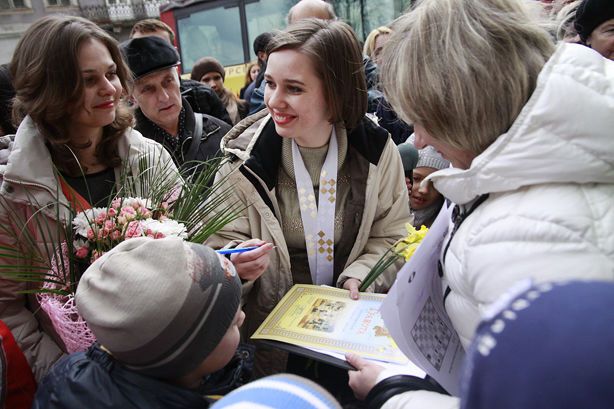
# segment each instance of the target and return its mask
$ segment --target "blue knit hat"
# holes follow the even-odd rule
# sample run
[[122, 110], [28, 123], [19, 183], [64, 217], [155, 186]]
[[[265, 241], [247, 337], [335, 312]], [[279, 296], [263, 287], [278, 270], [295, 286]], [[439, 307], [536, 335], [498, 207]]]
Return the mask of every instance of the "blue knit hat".
[[570, 282], [565, 284], [542, 284], [532, 288], [511, 300], [501, 311], [481, 323], [467, 356], [466, 371], [462, 386], [462, 408], [469, 409], [541, 409], [546, 408], [569, 409], [574, 408], [611, 409], [614, 404], [614, 282]]
[[279, 374], [260, 379], [243, 386], [229, 394], [213, 405], [212, 409], [230, 408], [235, 409], [251, 409], [256, 407], [260, 409], [268, 408], [275, 409], [279, 408], [302, 409], [341, 409], [340, 405], [330, 393], [312, 381], [301, 377], [289, 374]]

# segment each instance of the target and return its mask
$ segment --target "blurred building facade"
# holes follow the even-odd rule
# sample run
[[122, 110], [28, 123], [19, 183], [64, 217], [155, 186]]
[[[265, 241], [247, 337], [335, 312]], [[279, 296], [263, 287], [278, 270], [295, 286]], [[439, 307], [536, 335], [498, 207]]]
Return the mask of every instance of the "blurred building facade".
[[19, 39], [32, 22], [46, 15], [56, 13], [82, 16], [93, 21], [113, 34], [115, 38], [121, 41], [127, 38], [132, 25], [137, 21], [146, 18], [159, 17], [159, 7], [163, 0], [0, 0], [0, 64], [9, 62]]

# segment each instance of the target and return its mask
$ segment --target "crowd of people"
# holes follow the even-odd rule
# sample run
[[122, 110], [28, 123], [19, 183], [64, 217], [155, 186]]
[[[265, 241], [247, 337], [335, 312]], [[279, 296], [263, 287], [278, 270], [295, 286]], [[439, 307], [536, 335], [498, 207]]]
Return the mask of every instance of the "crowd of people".
[[[195, 62], [189, 81], [178, 76], [179, 58], [172, 29], [156, 19], [136, 23], [128, 41], [120, 44], [96, 24], [77, 16], [51, 15], [36, 21], [21, 38], [9, 65], [1, 67], [0, 209], [0, 407], [21, 408], [223, 408], [256, 407], [335, 408], [610, 408], [614, 403], [614, 330], [614, 156], [614, 3], [609, 0], [556, 1], [547, 5], [529, 0], [419, 0], [389, 26], [376, 28], [362, 45], [351, 27], [337, 18], [331, 5], [323, 0], [299, 0], [289, 11], [286, 29], [257, 36], [252, 47], [259, 60], [250, 65], [240, 97], [224, 87], [225, 67], [208, 55]], [[458, 396], [451, 396], [433, 380], [401, 375], [357, 355], [345, 356], [352, 368], [349, 372], [262, 344], [251, 345], [249, 338], [294, 284], [328, 285], [346, 289], [350, 300], [360, 299], [361, 284], [382, 255], [405, 235], [406, 224], [428, 227], [449, 213], [434, 274], [441, 275], [444, 307], [467, 355]], [[199, 177], [210, 160], [222, 160], [206, 202], [227, 200], [237, 204], [238, 212], [203, 243], [191, 243], [179, 237], [126, 239], [85, 267], [74, 296], [78, 311], [98, 340], [86, 351], [69, 353], [35, 295], [42, 285], [15, 274], [44, 262], [33, 254], [51, 254], [70, 213], [107, 204], [122, 194], [119, 181], [126, 169], [155, 181], [167, 180], [180, 190]], [[393, 286], [402, 261], [390, 266], [366, 291], [385, 293]], [[224, 256], [213, 250], [251, 248]], [[205, 219], [222, 218], [213, 207]], [[138, 194], [145, 198], [151, 186], [142, 185]]]

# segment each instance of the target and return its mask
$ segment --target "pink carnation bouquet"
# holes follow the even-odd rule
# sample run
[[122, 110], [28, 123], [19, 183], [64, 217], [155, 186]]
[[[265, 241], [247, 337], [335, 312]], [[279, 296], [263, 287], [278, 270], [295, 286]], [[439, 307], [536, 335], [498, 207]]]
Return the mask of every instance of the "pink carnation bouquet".
[[[151, 201], [141, 198], [115, 198], [108, 208], [92, 208], [77, 214], [72, 221], [74, 237], [72, 255], [66, 242], [62, 243], [54, 255], [48, 275], [57, 278], [57, 282], [53, 281], [44, 281], [43, 288], [51, 291], [36, 294], [41, 307], [47, 313], [57, 333], [64, 343], [69, 353], [87, 350], [96, 339], [78, 313], [74, 299], [74, 292], [69, 291], [75, 279], [66, 276], [65, 272], [70, 271], [69, 263], [72, 257], [80, 265], [89, 265], [105, 253], [123, 241], [138, 237], [149, 237], [153, 239], [172, 237], [188, 238], [185, 225], [168, 217], [168, 204], [164, 202], [154, 210], [151, 205]], [[57, 291], [66, 290], [66, 295]]]

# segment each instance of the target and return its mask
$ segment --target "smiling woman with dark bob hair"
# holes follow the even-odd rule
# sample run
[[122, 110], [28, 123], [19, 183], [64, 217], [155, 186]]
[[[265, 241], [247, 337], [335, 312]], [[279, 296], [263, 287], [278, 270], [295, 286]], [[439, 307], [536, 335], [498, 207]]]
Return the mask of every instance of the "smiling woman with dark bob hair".
[[[222, 143], [225, 151], [234, 160], [219, 171], [217, 178], [225, 181], [241, 202], [247, 205], [243, 217], [223, 228], [208, 244], [219, 247], [231, 241], [261, 245], [259, 249], [236, 255], [231, 258], [245, 282], [246, 335], [250, 336], [293, 284], [319, 284], [334, 285], [348, 289], [353, 298], [357, 298], [359, 284], [379, 258], [396, 240], [401, 238], [410, 219], [404, 175], [400, 157], [394, 143], [387, 132], [365, 116], [367, 101], [366, 83], [359, 43], [352, 29], [342, 21], [301, 20], [275, 35], [269, 44], [266, 74], [265, 102], [267, 109], [246, 119], [227, 134]], [[285, 355], [261, 349], [256, 354], [256, 369], [260, 375], [285, 369]], [[372, 288], [384, 291], [394, 280], [394, 267]], [[273, 244], [277, 251], [270, 251]]]
[[[11, 68], [16, 94], [13, 109], [19, 124], [11, 154], [5, 167], [0, 168], [0, 246], [34, 252], [30, 246], [37, 246], [39, 254], [54, 254], [52, 246], [59, 241], [57, 224], [69, 219], [69, 209], [76, 211], [93, 206], [106, 206], [115, 191], [122, 168], [137, 171], [139, 161], [153, 172], [158, 164], [166, 174], [173, 173], [174, 166], [170, 157], [162, 147], [132, 129], [132, 116], [123, 105], [121, 99], [128, 82], [128, 71], [122, 59], [116, 40], [92, 22], [79, 17], [56, 15], [45, 17], [33, 23], [20, 40], [14, 53]], [[53, 329], [47, 316], [38, 307], [35, 297], [26, 297], [21, 291], [33, 289], [31, 285], [1, 277], [0, 282], [0, 319], [8, 325], [25, 355], [36, 378], [40, 380], [54, 362], [66, 351]], [[48, 226], [47, 232], [32, 231], [32, 241], [26, 240], [20, 224], [26, 220], [33, 226]], [[0, 263], [4, 268], [25, 262], [2, 256]]]
[[[422, 0], [393, 24], [393, 33], [385, 49], [380, 74], [384, 91], [395, 112], [415, 126], [415, 147], [434, 146], [454, 167], [434, 172], [425, 179], [456, 206], [449, 221], [450, 226], [442, 244], [440, 258], [443, 274], [445, 308], [464, 348], [469, 345], [484, 310], [518, 281], [529, 278], [537, 283], [573, 279], [596, 280], [614, 280], [614, 142], [614, 63], [582, 45], [564, 43], [555, 47], [547, 31], [540, 26], [529, 2], [522, 0]], [[450, 398], [430, 392], [418, 391], [392, 397], [382, 408], [451, 408]], [[383, 381], [385, 373], [353, 361], [360, 370], [351, 374], [351, 382], [360, 396], [365, 396], [375, 382]], [[363, 378], [376, 374], [370, 382]]]

